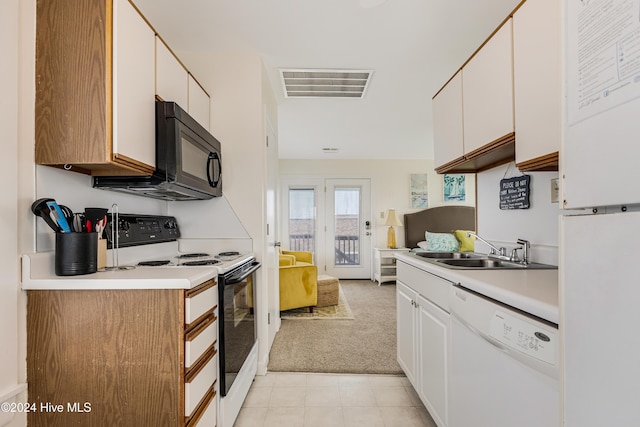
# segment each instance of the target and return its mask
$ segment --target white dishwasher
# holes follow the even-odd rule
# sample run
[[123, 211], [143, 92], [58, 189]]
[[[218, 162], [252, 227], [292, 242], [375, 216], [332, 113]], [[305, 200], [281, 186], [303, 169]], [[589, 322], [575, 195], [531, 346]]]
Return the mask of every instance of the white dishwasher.
[[557, 326], [504, 305], [459, 286], [451, 286], [450, 308], [452, 325], [450, 354], [451, 360], [449, 384], [450, 398], [449, 427], [552, 427], [560, 425], [559, 402], [559, 340]]

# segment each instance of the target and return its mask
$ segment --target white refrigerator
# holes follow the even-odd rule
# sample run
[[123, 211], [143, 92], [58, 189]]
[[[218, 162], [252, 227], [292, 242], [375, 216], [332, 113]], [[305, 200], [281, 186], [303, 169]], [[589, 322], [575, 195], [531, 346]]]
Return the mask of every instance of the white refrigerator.
[[562, 425], [570, 427], [640, 426], [640, 284], [640, 0], [565, 0], [565, 133], [560, 154], [560, 173], [563, 208], [567, 210], [560, 220], [560, 308]]

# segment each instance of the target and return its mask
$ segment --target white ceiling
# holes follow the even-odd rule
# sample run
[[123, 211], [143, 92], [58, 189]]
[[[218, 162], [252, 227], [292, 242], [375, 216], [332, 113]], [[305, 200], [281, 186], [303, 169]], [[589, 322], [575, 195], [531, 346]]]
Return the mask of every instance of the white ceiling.
[[[433, 158], [431, 98], [515, 7], [521, 0], [389, 0], [376, 7], [362, 9], [358, 0], [133, 0], [174, 51], [241, 52], [257, 52], [262, 55], [279, 102], [278, 142], [281, 158]], [[374, 69], [373, 76], [364, 99], [284, 99], [278, 68]], [[339, 148], [338, 153], [326, 154], [321, 151], [325, 147]]]

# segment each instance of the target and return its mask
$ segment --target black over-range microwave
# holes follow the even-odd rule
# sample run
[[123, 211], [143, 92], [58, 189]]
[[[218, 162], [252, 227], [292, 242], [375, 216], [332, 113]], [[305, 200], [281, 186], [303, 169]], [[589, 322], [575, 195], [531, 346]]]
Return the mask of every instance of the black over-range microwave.
[[174, 102], [156, 101], [156, 169], [152, 176], [127, 176], [94, 177], [93, 186], [97, 188], [128, 193], [165, 200], [201, 200], [222, 196], [222, 180], [220, 142], [178, 105]]

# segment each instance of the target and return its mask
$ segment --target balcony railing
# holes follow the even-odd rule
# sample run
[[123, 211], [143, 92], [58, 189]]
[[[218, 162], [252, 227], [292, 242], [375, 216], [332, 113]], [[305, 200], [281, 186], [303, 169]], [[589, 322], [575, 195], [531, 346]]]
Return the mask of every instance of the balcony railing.
[[315, 240], [313, 234], [290, 234], [289, 237], [289, 246], [290, 250], [295, 251], [302, 251], [315, 252]]
[[[356, 236], [335, 236], [335, 265], [360, 265], [359, 250], [359, 236], [355, 235]], [[289, 237], [289, 248], [293, 251], [304, 251], [315, 252], [315, 239], [313, 234], [291, 234]]]
[[335, 236], [335, 265], [360, 265], [359, 256], [359, 236]]

